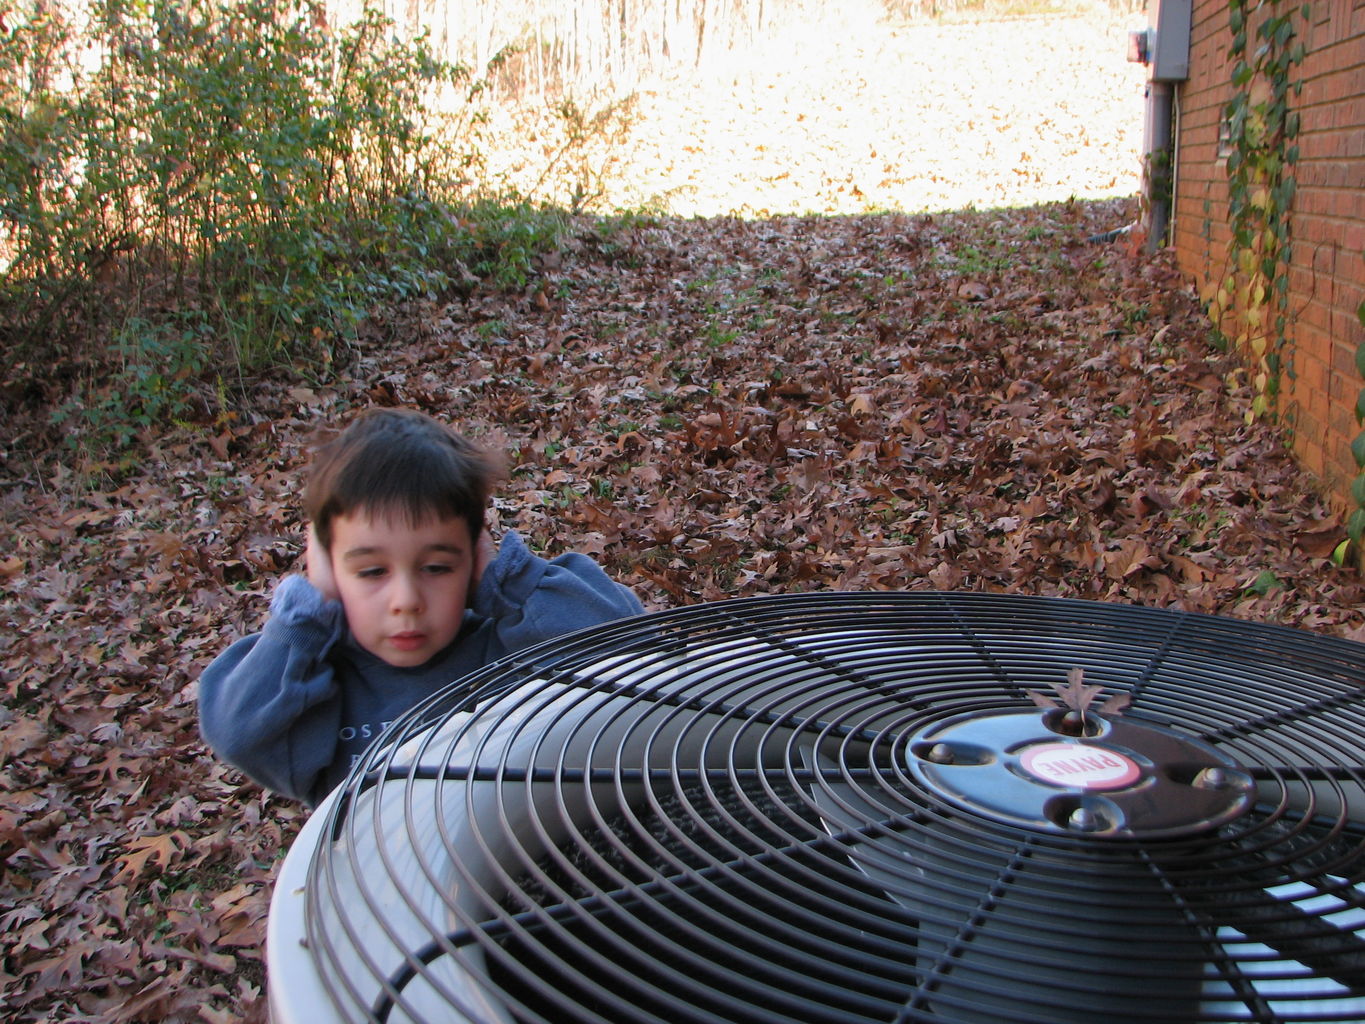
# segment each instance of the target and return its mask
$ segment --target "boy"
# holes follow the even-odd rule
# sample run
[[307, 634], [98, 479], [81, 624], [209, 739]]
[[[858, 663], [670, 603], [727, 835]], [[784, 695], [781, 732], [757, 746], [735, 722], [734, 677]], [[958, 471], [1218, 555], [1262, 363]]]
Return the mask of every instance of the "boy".
[[500, 657], [560, 634], [643, 611], [638, 599], [585, 556], [570, 553], [548, 562], [530, 553], [515, 533], [507, 532], [496, 550], [483, 520], [497, 470], [495, 461], [455, 432], [415, 410], [369, 410], [315, 456], [304, 498], [309, 527], [305, 576], [289, 575], [277, 585], [264, 630], [235, 642], [203, 672], [199, 696], [201, 733], [217, 755], [266, 787], [314, 806], [345, 777], [354, 761], [390, 721], [438, 689]]

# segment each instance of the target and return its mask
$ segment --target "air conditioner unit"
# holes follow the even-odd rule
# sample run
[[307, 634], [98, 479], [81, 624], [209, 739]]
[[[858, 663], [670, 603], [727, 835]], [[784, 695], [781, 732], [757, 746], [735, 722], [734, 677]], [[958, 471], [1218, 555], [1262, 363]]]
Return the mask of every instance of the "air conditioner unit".
[[638, 617], [563, 638], [504, 660], [406, 714], [307, 823], [283, 865], [270, 913], [267, 962], [274, 1024], [356, 1021], [504, 1024], [587, 1022], [757, 1022], [1036, 1024], [1365, 1021], [1365, 646], [1289, 628], [1134, 606], [1019, 596], [921, 592], [742, 599]]

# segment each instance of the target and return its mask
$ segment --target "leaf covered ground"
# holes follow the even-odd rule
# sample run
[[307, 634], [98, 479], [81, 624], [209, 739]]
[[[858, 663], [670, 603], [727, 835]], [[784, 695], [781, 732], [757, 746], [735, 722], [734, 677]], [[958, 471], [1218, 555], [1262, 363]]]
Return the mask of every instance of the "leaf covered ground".
[[1243, 422], [1250, 395], [1233, 361], [1209, 347], [1206, 321], [1168, 262], [1086, 239], [1134, 218], [1132, 199], [1073, 200], [1002, 210], [821, 216], [580, 218], [519, 294], [480, 290], [378, 316], [333, 381], [255, 381], [238, 416], [144, 437], [133, 461], [100, 474], [74, 471], [43, 410], [15, 410], [0, 439], [0, 924], [5, 938], [0, 997], [11, 1020], [260, 1021], [265, 1015], [262, 943], [272, 875], [303, 815], [213, 760], [198, 741], [194, 691], [199, 670], [233, 638], [259, 625], [272, 585], [302, 554], [298, 474], [315, 431], [366, 405], [407, 404], [450, 419], [509, 453], [510, 476], [495, 506], [500, 529], [516, 528], [541, 551], [586, 550], [654, 607], [798, 590], [941, 588], [1063, 595], [1249, 617], [1355, 638], [1365, 637], [1365, 592], [1357, 574], [1328, 560], [1343, 531], [1268, 425]]

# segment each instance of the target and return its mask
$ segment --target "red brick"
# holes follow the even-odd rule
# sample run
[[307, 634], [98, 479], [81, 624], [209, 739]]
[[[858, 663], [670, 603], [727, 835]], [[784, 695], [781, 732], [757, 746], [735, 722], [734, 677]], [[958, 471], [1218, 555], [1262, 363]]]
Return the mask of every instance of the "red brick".
[[1351, 276], [1342, 276], [1336, 280], [1336, 293], [1338, 297], [1338, 308], [1353, 321], [1357, 321], [1357, 312], [1362, 302], [1365, 302], [1365, 284], [1362, 284], [1359, 277]]
[[[1365, 1], [1326, 0], [1311, 6], [1312, 22], [1298, 26], [1309, 53], [1299, 69], [1305, 83], [1300, 94], [1289, 99], [1300, 116], [1298, 192], [1289, 223], [1295, 251], [1289, 277], [1293, 377], [1284, 380], [1286, 402], [1299, 410], [1293, 442], [1302, 467], [1334, 488], [1333, 505], [1345, 509], [1350, 502], [1349, 484], [1356, 472], [1349, 444], [1362, 430], [1354, 415], [1356, 397], [1365, 383], [1355, 365], [1355, 349], [1365, 337], [1355, 309], [1365, 300]], [[1177, 184], [1174, 237], [1179, 265], [1195, 282], [1220, 277], [1226, 272], [1226, 171], [1215, 152], [1217, 127], [1232, 91], [1225, 52], [1230, 44], [1225, 0], [1195, 0], [1190, 81], [1181, 91], [1181, 176]]]
[[1360, 386], [1365, 387], [1365, 379], [1360, 378], [1355, 365], [1355, 354], [1353, 349], [1348, 353], [1337, 347], [1333, 354], [1331, 366], [1334, 374], [1344, 380], [1354, 377], [1360, 382]]

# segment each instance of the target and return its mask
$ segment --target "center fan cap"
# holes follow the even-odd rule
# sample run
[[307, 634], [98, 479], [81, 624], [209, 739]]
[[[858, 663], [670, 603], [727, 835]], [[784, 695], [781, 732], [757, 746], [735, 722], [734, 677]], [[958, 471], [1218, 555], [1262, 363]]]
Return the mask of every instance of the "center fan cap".
[[1237, 762], [1210, 744], [1168, 728], [1131, 719], [1088, 715], [1079, 736], [1064, 735], [1056, 715], [1031, 709], [954, 717], [924, 726], [911, 736], [907, 749], [908, 767], [929, 793], [954, 806], [990, 820], [1049, 832], [1132, 838], [1176, 837], [1196, 834], [1221, 826], [1247, 811], [1256, 790], [1252, 778]]

